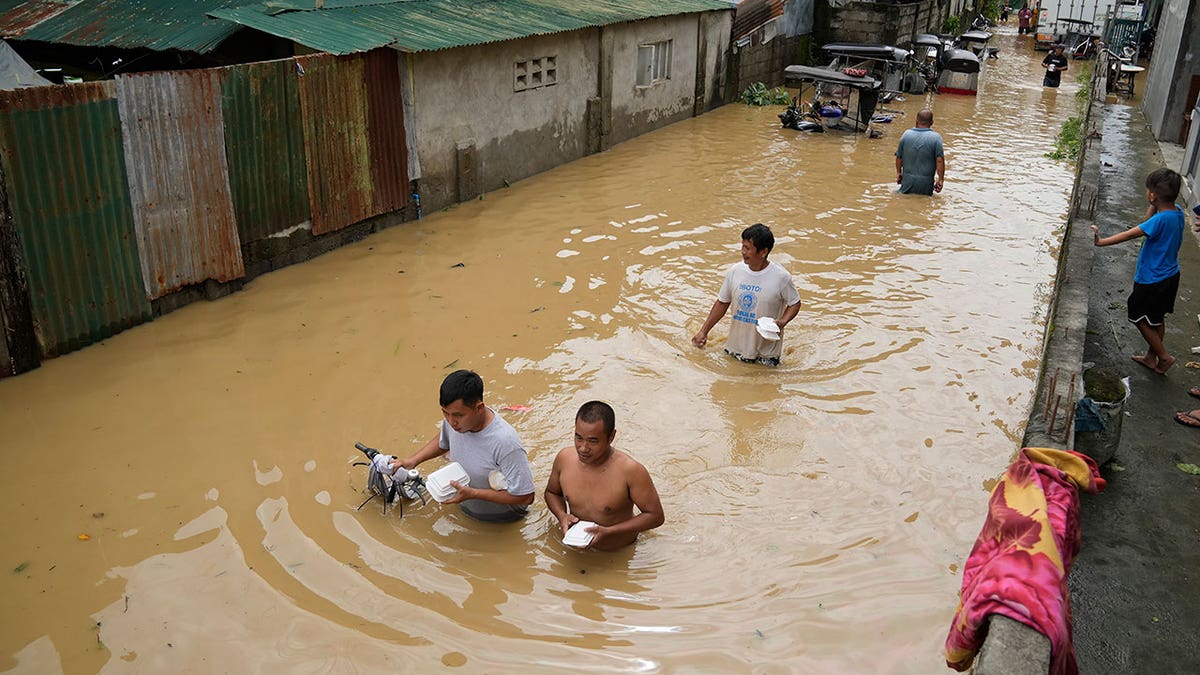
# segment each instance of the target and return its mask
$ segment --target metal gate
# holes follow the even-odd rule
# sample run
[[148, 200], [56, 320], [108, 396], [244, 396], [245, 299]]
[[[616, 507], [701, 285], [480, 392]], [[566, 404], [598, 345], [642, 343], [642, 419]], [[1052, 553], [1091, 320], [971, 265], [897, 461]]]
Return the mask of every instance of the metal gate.
[[[1131, 62], [1136, 62], [1140, 56], [1140, 40], [1144, 23], [1143, 19], [1111, 18], [1105, 30], [1104, 41], [1110, 50], [1125, 58], [1133, 58]], [[1123, 49], [1128, 46], [1132, 51], [1132, 57], [1127, 57]]]

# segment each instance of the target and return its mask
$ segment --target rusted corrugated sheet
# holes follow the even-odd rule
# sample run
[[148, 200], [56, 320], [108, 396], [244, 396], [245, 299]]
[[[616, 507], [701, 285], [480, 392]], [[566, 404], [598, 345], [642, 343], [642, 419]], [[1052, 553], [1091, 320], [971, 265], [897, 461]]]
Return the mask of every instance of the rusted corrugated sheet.
[[218, 45], [240, 29], [239, 25], [206, 16], [209, 11], [241, 5], [245, 0], [190, 0], [181, 3], [164, 0], [89, 0], [68, 2], [67, 6], [25, 28], [20, 37], [25, 40], [88, 47], [146, 48], [157, 51], [175, 50], [202, 53], [213, 51]]
[[326, 53], [295, 58], [301, 68], [300, 87], [310, 204], [314, 234], [322, 234], [338, 230], [373, 215], [372, 183], [369, 162], [366, 88], [364, 84], [364, 60], [361, 55], [339, 58]]
[[369, 120], [369, 143], [374, 210], [375, 215], [400, 210], [405, 204], [408, 196], [407, 149], [398, 58], [400, 54], [390, 49], [378, 49], [365, 54], [365, 65]]
[[61, 86], [7, 93], [0, 101], [0, 140], [14, 224], [20, 240], [39, 348], [45, 357], [74, 350], [151, 318], [151, 309], [144, 290], [128, 187], [117, 104], [111, 97], [96, 101], [104, 86], [90, 84]]
[[63, 106], [103, 101], [111, 101], [116, 95], [113, 81], [97, 81], [63, 86], [54, 86], [27, 88], [12, 90], [0, 90], [0, 111], [31, 111], [46, 110]]
[[301, 111], [295, 61], [287, 60], [241, 65], [224, 69], [222, 86], [226, 148], [229, 170], [229, 181], [241, 242], [246, 243], [259, 240], [310, 219]]
[[245, 275], [228, 181], [219, 73], [218, 69], [122, 75], [115, 79], [135, 223], [147, 294], [152, 300], [191, 284], [213, 279], [225, 282]]
[[28, 2], [19, 3], [0, 13], [0, 36], [7, 38], [19, 38], [27, 31], [40, 23], [61, 13], [78, 2], [60, 2], [41, 0], [36, 0]]
[[732, 39], [736, 41], [752, 33], [769, 21], [784, 16], [784, 0], [741, 0], [737, 6], [732, 29]]

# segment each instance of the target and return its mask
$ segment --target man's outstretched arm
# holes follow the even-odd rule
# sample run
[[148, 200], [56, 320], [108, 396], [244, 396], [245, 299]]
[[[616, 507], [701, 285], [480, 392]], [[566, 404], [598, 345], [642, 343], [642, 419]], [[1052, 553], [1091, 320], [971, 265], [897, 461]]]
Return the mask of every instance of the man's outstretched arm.
[[708, 334], [711, 330], [723, 317], [726, 313], [731, 303], [716, 300], [711, 308], [709, 313], [701, 329], [692, 339], [693, 344], [697, 347], [702, 347], [706, 346]]

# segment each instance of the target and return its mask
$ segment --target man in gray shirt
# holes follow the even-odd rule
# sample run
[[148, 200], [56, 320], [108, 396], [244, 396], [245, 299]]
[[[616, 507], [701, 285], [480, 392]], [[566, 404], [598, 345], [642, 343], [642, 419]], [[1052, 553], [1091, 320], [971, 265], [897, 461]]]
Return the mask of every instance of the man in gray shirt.
[[934, 120], [932, 110], [924, 109], [917, 113], [915, 127], [904, 132], [901, 137], [895, 154], [896, 180], [900, 185], [899, 192], [929, 195], [942, 190], [945, 169], [942, 137], [931, 129]]
[[483, 403], [483, 382], [478, 374], [467, 370], [458, 370], [447, 376], [441, 386], [439, 400], [444, 418], [439, 432], [410, 458], [392, 460], [393, 472], [401, 468], [408, 470], [428, 460], [448, 453], [450, 461], [459, 463], [470, 477], [469, 485], [450, 482], [457, 490], [457, 494], [443, 503], [458, 503], [465, 514], [480, 521], [505, 522], [518, 520], [526, 515], [528, 505], [533, 502], [535, 490], [526, 452], [515, 430], [493, 410]]

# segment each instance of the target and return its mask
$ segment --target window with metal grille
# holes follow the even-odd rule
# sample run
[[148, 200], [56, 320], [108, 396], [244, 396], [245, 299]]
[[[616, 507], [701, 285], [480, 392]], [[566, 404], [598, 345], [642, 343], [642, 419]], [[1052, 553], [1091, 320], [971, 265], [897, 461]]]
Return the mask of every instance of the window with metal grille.
[[638, 50], [638, 63], [637, 86], [649, 86], [657, 82], [670, 79], [672, 42], [671, 40], [639, 45]]
[[542, 87], [551, 86], [557, 83], [557, 56], [547, 56], [515, 62], [514, 71], [514, 92], [518, 92]]

